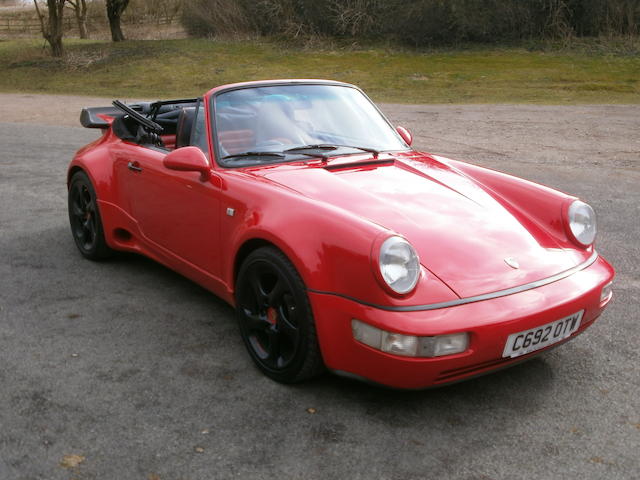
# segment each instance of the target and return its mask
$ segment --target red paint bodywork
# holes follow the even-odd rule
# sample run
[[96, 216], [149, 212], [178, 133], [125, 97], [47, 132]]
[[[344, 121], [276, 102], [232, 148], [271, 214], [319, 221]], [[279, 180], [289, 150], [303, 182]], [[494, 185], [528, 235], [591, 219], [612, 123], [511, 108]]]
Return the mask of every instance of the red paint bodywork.
[[[185, 275], [233, 305], [238, 264], [254, 248], [270, 243], [283, 251], [296, 267], [308, 289], [323, 358], [329, 369], [399, 388], [420, 388], [454, 381], [514, 363], [501, 357], [507, 336], [585, 310], [579, 334], [599, 316], [608, 302], [600, 303], [601, 288], [615, 276], [612, 267], [601, 257], [585, 268], [550, 284], [497, 298], [445, 308], [413, 311], [389, 311], [395, 307], [419, 306], [467, 298], [538, 281], [580, 265], [594, 254], [593, 247], [580, 248], [566, 229], [566, 209], [575, 198], [531, 182], [469, 164], [413, 151], [380, 154], [377, 158], [368, 153], [329, 158], [326, 162], [313, 159], [258, 167], [224, 168], [216, 164], [214, 150], [209, 144], [209, 172], [171, 170], [162, 164], [168, 153], [122, 141], [108, 128], [101, 138], [81, 149], [69, 165], [69, 176], [79, 168], [86, 172], [95, 186], [107, 243], [114, 249], [142, 253]], [[470, 331], [470, 347], [465, 353], [437, 358], [407, 358], [381, 352], [354, 341], [350, 321], [355, 318], [392, 332], [427, 336]], [[406, 237], [419, 253], [423, 272], [414, 292], [396, 296], [382, 286], [374, 260], [381, 242], [393, 233]], [[207, 127], [211, 133], [209, 99], [225, 86], [210, 90], [204, 97]], [[516, 256], [522, 268], [512, 269], [502, 259]], [[143, 172], [129, 171], [127, 162], [138, 164]]]

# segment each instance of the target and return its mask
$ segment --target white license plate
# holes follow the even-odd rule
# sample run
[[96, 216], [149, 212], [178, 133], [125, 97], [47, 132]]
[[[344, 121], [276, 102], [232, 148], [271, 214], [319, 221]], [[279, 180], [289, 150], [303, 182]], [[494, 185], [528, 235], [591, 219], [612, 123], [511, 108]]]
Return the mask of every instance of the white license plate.
[[584, 311], [582, 310], [571, 315], [544, 325], [528, 330], [515, 333], [510, 335], [507, 339], [503, 353], [503, 357], [517, 357], [543, 348], [556, 343], [568, 337], [578, 330]]

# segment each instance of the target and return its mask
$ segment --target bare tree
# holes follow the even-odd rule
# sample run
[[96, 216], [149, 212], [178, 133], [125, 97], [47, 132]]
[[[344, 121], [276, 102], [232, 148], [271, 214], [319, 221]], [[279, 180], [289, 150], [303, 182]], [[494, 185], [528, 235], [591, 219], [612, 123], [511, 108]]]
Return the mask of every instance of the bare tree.
[[120, 23], [122, 14], [128, 5], [130, 0], [106, 0], [106, 9], [113, 41], [116, 42], [126, 40], [122, 32]]
[[87, 5], [86, 0], [66, 0], [71, 7], [74, 11], [78, 26], [79, 31], [79, 35], [81, 39], [88, 39], [87, 22]]
[[34, 0], [35, 9], [40, 22], [43, 38], [50, 44], [52, 56], [60, 58], [63, 54], [63, 46], [62, 42], [63, 32], [63, 18], [64, 8], [66, 0], [47, 0], [46, 4], [48, 12], [47, 19], [41, 11], [37, 0]]

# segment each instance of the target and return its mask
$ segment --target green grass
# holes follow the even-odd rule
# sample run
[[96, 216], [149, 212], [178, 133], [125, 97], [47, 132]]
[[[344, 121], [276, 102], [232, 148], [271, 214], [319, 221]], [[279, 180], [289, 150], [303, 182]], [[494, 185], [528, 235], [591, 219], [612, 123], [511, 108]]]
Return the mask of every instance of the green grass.
[[640, 103], [640, 55], [627, 56], [577, 51], [528, 51], [523, 48], [480, 48], [446, 51], [422, 52], [396, 48], [374, 47], [369, 49], [315, 48], [297, 48], [270, 41], [221, 41], [181, 39], [175, 40], [132, 41], [115, 44], [110, 42], [69, 40], [65, 41], [66, 55], [63, 60], [51, 59], [42, 41], [22, 40], [0, 42], [0, 92], [32, 92], [137, 98], [164, 98], [199, 95], [216, 85], [240, 81], [277, 78], [328, 78], [358, 84], [376, 101], [407, 103], [533, 103], [556, 104], [597, 103]]

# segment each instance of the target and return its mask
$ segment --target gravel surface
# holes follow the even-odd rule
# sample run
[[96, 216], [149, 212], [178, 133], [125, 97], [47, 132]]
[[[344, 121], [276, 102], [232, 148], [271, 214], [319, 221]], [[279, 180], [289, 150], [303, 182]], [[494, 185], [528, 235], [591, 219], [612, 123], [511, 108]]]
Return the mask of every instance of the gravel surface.
[[450, 387], [420, 392], [389, 391], [330, 376], [296, 386], [282, 386], [267, 379], [254, 368], [237, 333], [231, 308], [193, 283], [151, 261], [127, 254], [99, 264], [83, 260], [73, 245], [66, 218], [65, 167], [76, 149], [96, 137], [96, 132], [76, 127], [80, 106], [109, 104], [104, 99], [3, 94], [0, 133], [0, 480], [283, 478], [360, 479], [640, 479], [640, 365], [638, 324], [640, 293], [640, 106], [381, 106], [391, 119], [412, 129], [417, 147], [513, 173], [578, 195], [595, 206], [600, 218], [599, 250], [618, 269], [614, 302], [595, 325], [574, 341], [517, 367]]

